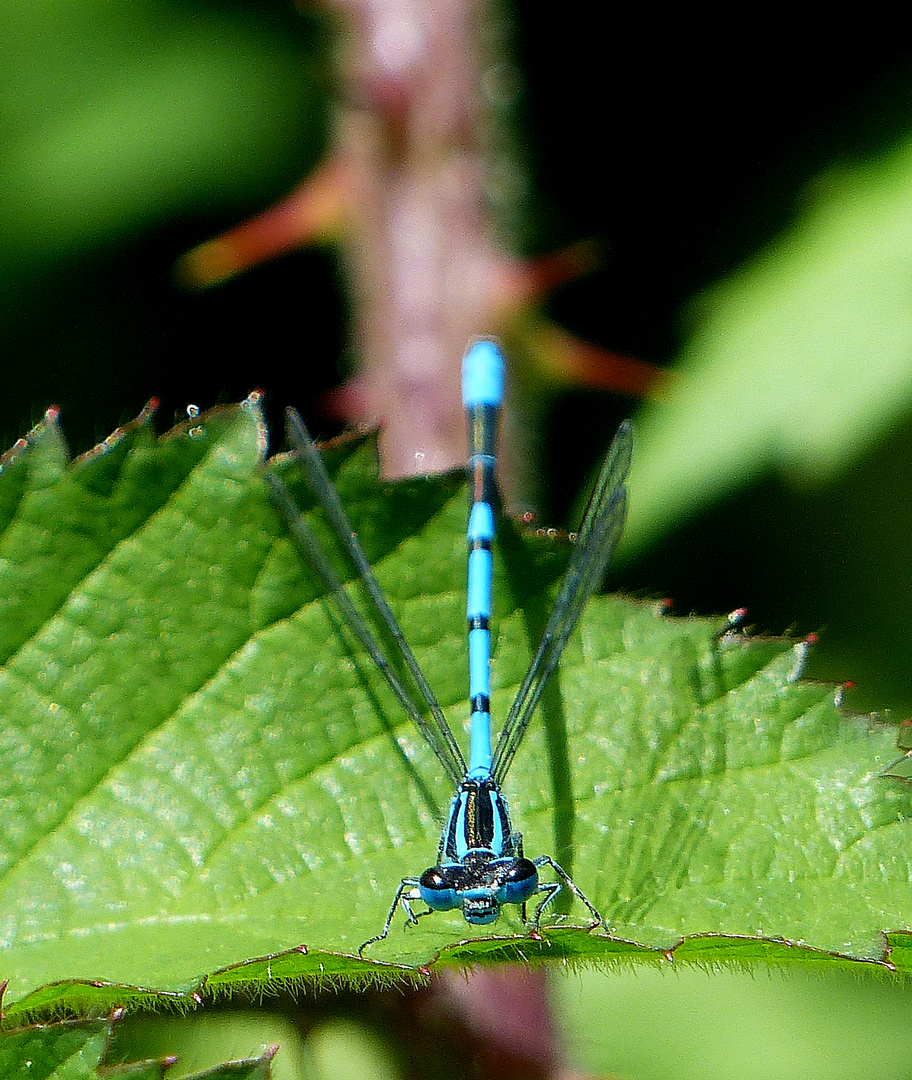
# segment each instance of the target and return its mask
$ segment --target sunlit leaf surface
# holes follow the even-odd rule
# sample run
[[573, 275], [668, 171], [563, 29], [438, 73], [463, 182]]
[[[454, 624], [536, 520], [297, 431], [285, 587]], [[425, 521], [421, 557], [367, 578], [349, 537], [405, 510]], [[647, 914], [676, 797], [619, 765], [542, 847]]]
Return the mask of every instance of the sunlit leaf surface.
[[[804, 645], [719, 634], [720, 621], [662, 618], [650, 604], [607, 596], [593, 601], [506, 783], [528, 853], [558, 857], [606, 919], [606, 931], [586, 933], [575, 908], [534, 941], [511, 913], [474, 941], [458, 915], [436, 914], [405, 931], [399, 916], [387, 940], [357, 959], [358, 946], [380, 929], [398, 880], [434, 862], [441, 818], [451, 795], [435, 762], [365, 658], [336, 624], [268, 501], [261, 473], [266, 437], [255, 402], [210, 413], [156, 441], [144, 418], [86, 457], [67, 465], [53, 418], [6, 460], [0, 473], [0, 776], [4, 813], [0, 852], [0, 967], [10, 981], [9, 1014], [171, 999], [247, 984], [417, 975], [416, 966], [439, 963], [551, 958], [664, 962], [666, 951], [697, 962], [833, 964], [885, 957], [883, 932], [912, 928], [908, 786], [878, 775], [897, 756], [894, 731], [838, 712], [832, 687], [798, 681]], [[372, 442], [350, 439], [330, 449], [329, 465], [390, 601], [457, 733], [465, 720], [464, 573], [465, 493], [458, 475], [378, 487]], [[493, 673], [495, 718], [506, 714], [566, 553], [555, 541], [525, 541], [505, 525], [500, 546]], [[304, 508], [313, 509], [288, 460], [276, 460]], [[901, 932], [891, 959], [912, 968]]]

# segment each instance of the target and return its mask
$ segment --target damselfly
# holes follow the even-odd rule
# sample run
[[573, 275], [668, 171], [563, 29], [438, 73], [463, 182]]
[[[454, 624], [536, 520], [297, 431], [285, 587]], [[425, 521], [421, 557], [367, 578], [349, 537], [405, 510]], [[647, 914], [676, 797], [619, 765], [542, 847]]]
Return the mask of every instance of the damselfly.
[[[539, 645], [503, 725], [496, 746], [492, 746], [489, 679], [492, 558], [496, 506], [495, 443], [504, 387], [504, 362], [497, 344], [484, 338], [471, 344], [463, 360], [463, 399], [469, 425], [471, 502], [468, 530], [468, 623], [470, 744], [468, 764], [382, 592], [315, 445], [296, 411], [287, 412], [288, 434], [298, 460], [322, 510], [366, 590], [367, 603], [390, 636], [424, 703], [419, 707], [390, 662], [380, 642], [351, 599], [333, 565], [279, 477], [267, 475], [276, 504], [285, 517], [301, 551], [339, 611], [437, 757], [445, 773], [456, 788], [439, 844], [436, 864], [417, 877], [402, 878], [380, 933], [365, 942], [359, 951], [387, 936], [398, 907], [404, 908], [407, 925], [432, 912], [458, 909], [470, 925], [487, 925], [497, 919], [504, 904], [520, 905], [526, 922], [526, 903], [539, 896], [529, 928], [536, 932], [545, 908], [565, 886], [589, 911], [591, 929], [602, 922], [598, 911], [555, 860], [547, 855], [525, 858], [520, 832], [514, 831], [501, 787], [535, 709], [591, 594], [600, 582], [622, 532], [626, 511], [626, 479], [631, 457], [631, 427], [626, 421], [618, 430], [599, 475]], [[547, 866], [557, 880], [541, 882], [538, 871]], [[423, 901], [428, 911], [413, 912], [412, 902]]]

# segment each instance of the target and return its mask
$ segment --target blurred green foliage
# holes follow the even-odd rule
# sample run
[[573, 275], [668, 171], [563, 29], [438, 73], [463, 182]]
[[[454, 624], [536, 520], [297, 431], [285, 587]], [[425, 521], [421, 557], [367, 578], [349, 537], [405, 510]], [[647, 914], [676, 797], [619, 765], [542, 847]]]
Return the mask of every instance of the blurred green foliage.
[[290, 10], [284, 20], [278, 5], [263, 4], [265, 17], [250, 6], [152, 0], [142, 3], [76, 1], [67, 5], [3, 0], [0, 17], [4, 77], [0, 89], [0, 184], [5, 194], [0, 209], [4, 277], [137, 235], [180, 212], [236, 210], [244, 199], [261, 198], [265, 187], [286, 181], [303, 162], [302, 136], [309, 133], [311, 158], [321, 139], [321, 102], [303, 21]]
[[166, 420], [192, 401], [240, 400], [254, 385], [272, 385], [276, 371], [291, 371], [297, 387], [303, 376], [288, 354], [307, 292], [319, 302], [327, 330], [313, 329], [310, 340], [335, 342], [332, 272], [324, 255], [291, 257], [284, 263], [210, 294], [184, 293], [173, 280], [173, 265], [183, 251], [260, 210], [290, 190], [319, 158], [327, 141], [329, 31], [316, 13], [305, 17], [284, 0], [251, 3], [198, 0], [76, 0], [68, 5], [0, 0], [0, 352], [0, 444], [9, 445], [53, 402], [63, 407], [69, 439], [80, 452], [133, 416], [152, 395], [162, 397]]
[[680, 582], [700, 559], [707, 568], [682, 586], [682, 604], [702, 607], [721, 591], [719, 580], [701, 598], [698, 583], [717, 571], [735, 600], [736, 573], [743, 574], [742, 601], [766, 631], [826, 629], [812, 669], [831, 678], [860, 680], [864, 694], [850, 697], [849, 706], [912, 708], [912, 639], [907, 631], [912, 603], [912, 456], [907, 451], [912, 392], [912, 144], [908, 141], [863, 164], [829, 170], [809, 189], [797, 221], [766, 249], [690, 306], [688, 342], [677, 359], [667, 401], [644, 410], [638, 425], [638, 455], [631, 485], [635, 493], [627, 535], [628, 550], [651, 549], [666, 565], [680, 555], [682, 565], [670, 577]]

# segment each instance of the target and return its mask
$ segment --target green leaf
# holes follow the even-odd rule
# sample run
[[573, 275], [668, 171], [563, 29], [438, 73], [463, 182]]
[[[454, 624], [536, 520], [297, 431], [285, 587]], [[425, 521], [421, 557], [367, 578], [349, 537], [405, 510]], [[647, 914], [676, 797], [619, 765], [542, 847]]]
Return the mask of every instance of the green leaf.
[[[267, 436], [254, 401], [209, 413], [155, 441], [144, 417], [69, 466], [52, 416], [0, 469], [0, 710], [0, 786], [5, 814], [0, 846], [0, 957], [15, 1000], [6, 1017], [134, 1003], [186, 1003], [243, 985], [417, 977], [442, 949], [440, 964], [543, 958], [664, 962], [672, 955], [699, 963], [828, 963], [884, 960], [883, 931], [894, 931], [892, 961], [905, 968], [912, 895], [907, 844], [912, 794], [878, 774], [896, 756], [894, 731], [839, 712], [830, 687], [798, 681], [805, 645], [719, 634], [710, 620], [663, 618], [648, 604], [607, 596], [594, 601], [504, 786], [529, 855], [553, 854], [604, 915], [610, 933], [584, 931], [579, 910], [532, 940], [512, 910], [487, 934], [470, 934], [458, 914], [437, 914], [404, 931], [399, 915], [388, 938], [359, 959], [357, 946], [380, 930], [398, 881], [434, 862], [441, 819], [451, 796], [433, 759], [373, 668], [331, 616], [269, 503], [261, 472]], [[328, 462], [385, 591], [456, 732], [465, 720], [464, 565], [465, 492], [457, 475], [378, 487], [373, 443], [345, 440], [329, 450]], [[506, 524], [498, 550], [493, 707], [503, 717], [543, 623], [566, 552], [552, 540], [524, 541]], [[271, 462], [311, 509], [291, 461]]]
[[840, 474], [908, 413], [912, 396], [912, 322], [904, 283], [912, 270], [912, 142], [907, 138], [877, 160], [835, 165], [815, 178], [796, 210], [794, 224], [751, 261], [702, 295], [689, 314], [689, 338], [676, 363], [662, 403], [649, 405], [637, 419], [637, 453], [631, 477], [638, 496], [632, 503], [627, 548], [642, 548], [705, 506], [775, 468], [793, 483], [818, 484]]
[[110, 1034], [110, 1021], [96, 1020], [42, 1025], [0, 1034], [0, 1075], [9, 1080], [53, 1080], [80, 1080], [84, 1078], [98, 1078], [97, 1068], [103, 1059]]
[[[114, 1025], [122, 1017], [122, 1009], [106, 1019], [70, 1021], [40, 1025], [0, 1033], [0, 1076], [7, 1080], [96, 1080], [101, 1074], [110, 1080], [161, 1080], [176, 1060], [173, 1055], [162, 1059], [112, 1064], [108, 1060]], [[196, 1080], [224, 1077], [234, 1080], [269, 1080], [272, 1060], [277, 1048], [272, 1046], [256, 1057], [228, 1062], [195, 1074]]]
[[239, 1061], [228, 1062], [195, 1074], [192, 1080], [205, 1080], [223, 1077], [233, 1080], [269, 1080], [271, 1073], [271, 1062], [277, 1048], [271, 1048], [258, 1057]]

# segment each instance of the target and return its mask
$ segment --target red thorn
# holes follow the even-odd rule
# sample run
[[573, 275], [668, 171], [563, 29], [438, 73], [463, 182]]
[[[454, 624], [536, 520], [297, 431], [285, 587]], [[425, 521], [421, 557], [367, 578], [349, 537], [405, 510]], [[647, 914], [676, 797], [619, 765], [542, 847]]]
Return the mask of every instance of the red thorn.
[[340, 231], [351, 200], [349, 173], [339, 158], [330, 158], [292, 192], [268, 209], [236, 227], [190, 250], [175, 265], [175, 275], [180, 282], [190, 287], [206, 287], [226, 280], [281, 253], [327, 237]]
[[552, 375], [564, 381], [596, 389], [603, 389], [639, 398], [662, 399], [666, 396], [665, 389], [672, 375], [657, 366], [586, 342], [543, 320], [534, 327], [529, 335], [529, 342]]
[[537, 258], [523, 261], [509, 260], [502, 265], [500, 272], [502, 278], [501, 287], [507, 299], [507, 306], [525, 305], [536, 301], [558, 286], [577, 279], [597, 266], [603, 260], [600, 242], [593, 240], [586, 240], [563, 249]]

